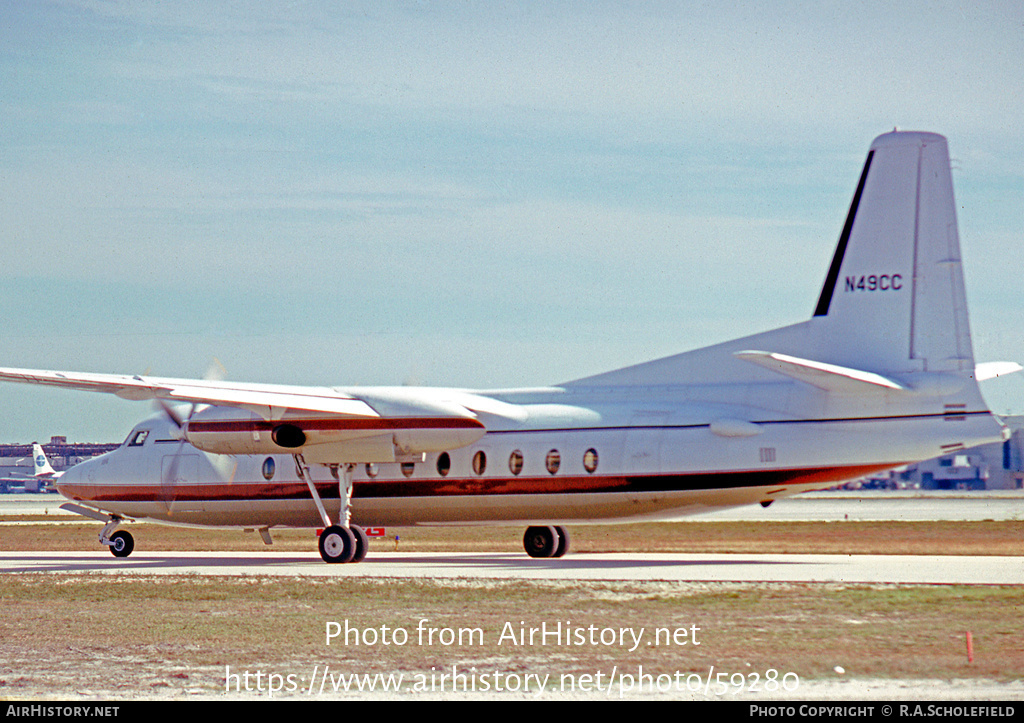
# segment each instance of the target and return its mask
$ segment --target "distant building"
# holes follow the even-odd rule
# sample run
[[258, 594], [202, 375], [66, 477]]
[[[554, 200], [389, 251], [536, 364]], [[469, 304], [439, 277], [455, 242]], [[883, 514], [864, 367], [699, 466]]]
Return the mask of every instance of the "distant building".
[[[43, 444], [43, 450], [55, 471], [62, 471], [86, 459], [99, 455], [117, 448], [119, 443], [81, 443], [69, 444], [65, 436], [53, 436], [49, 443]], [[0, 444], [0, 479], [13, 475], [33, 475], [32, 443], [24, 444]]]

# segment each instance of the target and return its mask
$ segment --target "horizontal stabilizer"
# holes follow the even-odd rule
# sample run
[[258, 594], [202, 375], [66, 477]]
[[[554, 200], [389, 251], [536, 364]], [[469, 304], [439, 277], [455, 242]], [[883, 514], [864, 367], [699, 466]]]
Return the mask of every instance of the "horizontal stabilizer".
[[975, 368], [975, 380], [982, 381], [1018, 372], [1024, 369], [1019, 363], [1002, 361], [1004, 362], [987, 362], [977, 364]]
[[747, 350], [733, 353], [735, 357], [761, 366], [814, 386], [825, 391], [840, 393], [855, 393], [889, 391], [909, 391], [906, 387], [893, 380], [874, 373], [800, 358], [771, 352]]

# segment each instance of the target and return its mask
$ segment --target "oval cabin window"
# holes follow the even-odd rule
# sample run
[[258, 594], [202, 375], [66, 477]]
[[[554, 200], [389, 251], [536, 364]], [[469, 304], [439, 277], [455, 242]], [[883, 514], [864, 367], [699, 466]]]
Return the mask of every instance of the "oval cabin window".
[[509, 461], [509, 468], [513, 475], [518, 475], [522, 471], [524, 462], [523, 454], [519, 450], [515, 450], [510, 454]]
[[595, 472], [598, 466], [598, 452], [592, 448], [586, 451], [583, 458], [583, 463], [585, 470], [589, 473]]
[[556, 450], [550, 450], [546, 457], [545, 463], [547, 471], [552, 475], [556, 474], [560, 466], [560, 453]]
[[472, 467], [475, 474], [482, 475], [486, 469], [486, 455], [482, 450], [475, 453], [472, 460]]

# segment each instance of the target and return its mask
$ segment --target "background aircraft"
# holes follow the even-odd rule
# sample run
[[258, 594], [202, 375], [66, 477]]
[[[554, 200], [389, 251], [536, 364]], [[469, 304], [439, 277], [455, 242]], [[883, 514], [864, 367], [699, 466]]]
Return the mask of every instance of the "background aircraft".
[[274, 526], [321, 527], [320, 554], [328, 563], [361, 560], [367, 549], [364, 525], [527, 524], [523, 547], [534, 557], [561, 556], [568, 548], [567, 522], [665, 519], [733, 505], [761, 503], [1005, 437], [1003, 426], [988, 410], [976, 383], [946, 139], [931, 133], [892, 132], [873, 141], [813, 315], [806, 322], [546, 388], [479, 391], [429, 388], [301, 387], [3, 368], [0, 379], [115, 394], [127, 400], [158, 400], [164, 411], [136, 426], [119, 449], [76, 466], [57, 482], [68, 508], [106, 523], [99, 538], [117, 556], [129, 555], [135, 543], [119, 525], [127, 519], [150, 519], [169, 523], [257, 528], [268, 543]]
[[33, 475], [22, 475], [14, 474], [9, 477], [0, 479], [0, 492], [6, 492], [15, 487], [22, 487], [27, 492], [57, 492], [54, 482], [64, 473], [55, 471], [49, 462], [40, 444], [34, 441], [32, 449], [34, 471]]

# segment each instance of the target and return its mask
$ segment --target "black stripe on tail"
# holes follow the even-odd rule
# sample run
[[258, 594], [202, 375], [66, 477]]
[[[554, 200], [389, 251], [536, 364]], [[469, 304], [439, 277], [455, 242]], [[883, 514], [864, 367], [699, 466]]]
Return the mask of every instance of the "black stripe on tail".
[[855, 217], [866, 182], [874, 151], [869, 152], [842, 232], [815, 311], [813, 316], [823, 316], [827, 315], [845, 253], [849, 240]]

